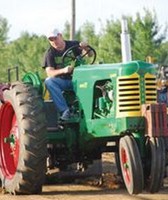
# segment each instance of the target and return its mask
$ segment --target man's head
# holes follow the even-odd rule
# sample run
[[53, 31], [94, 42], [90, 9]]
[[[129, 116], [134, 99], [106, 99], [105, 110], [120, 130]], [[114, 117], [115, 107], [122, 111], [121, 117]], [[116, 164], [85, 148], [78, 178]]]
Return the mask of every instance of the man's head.
[[56, 29], [52, 29], [54, 30], [51, 30], [47, 36], [48, 39], [52, 47], [54, 47], [56, 49], [61, 51], [62, 50], [65, 48], [65, 42], [62, 36], [61, 32]]

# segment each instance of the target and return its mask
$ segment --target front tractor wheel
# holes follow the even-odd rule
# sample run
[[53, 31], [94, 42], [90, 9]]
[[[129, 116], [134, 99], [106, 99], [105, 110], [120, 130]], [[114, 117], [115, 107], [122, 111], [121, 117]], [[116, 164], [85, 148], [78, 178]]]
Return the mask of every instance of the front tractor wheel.
[[125, 185], [130, 195], [131, 194], [137, 194], [142, 192], [144, 184], [143, 171], [142, 164], [141, 160], [140, 155], [137, 144], [135, 140], [132, 136], [124, 136], [124, 137], [120, 139], [119, 146], [119, 152], [121, 169], [123, 180], [124, 178]]
[[10, 89], [3, 92], [4, 102], [0, 108], [0, 166], [1, 164], [0, 172], [0, 176], [2, 183], [2, 187], [8, 192], [14, 194], [33, 194], [41, 192], [45, 176], [46, 166], [46, 150], [45, 121], [45, 117], [43, 107], [43, 103], [36, 90], [32, 86], [19, 83], [17, 83], [12, 85]]

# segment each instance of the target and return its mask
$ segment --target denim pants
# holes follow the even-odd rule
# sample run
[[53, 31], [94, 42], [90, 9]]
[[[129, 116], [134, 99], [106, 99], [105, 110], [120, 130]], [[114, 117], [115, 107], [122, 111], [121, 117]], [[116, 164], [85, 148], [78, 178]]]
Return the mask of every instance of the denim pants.
[[45, 83], [46, 87], [48, 90], [55, 105], [57, 110], [62, 113], [63, 112], [68, 109], [68, 106], [65, 99], [63, 95], [63, 91], [68, 90], [73, 90], [73, 85], [71, 80], [67, 79], [62, 79], [58, 77], [48, 77], [47, 79], [46, 77]]

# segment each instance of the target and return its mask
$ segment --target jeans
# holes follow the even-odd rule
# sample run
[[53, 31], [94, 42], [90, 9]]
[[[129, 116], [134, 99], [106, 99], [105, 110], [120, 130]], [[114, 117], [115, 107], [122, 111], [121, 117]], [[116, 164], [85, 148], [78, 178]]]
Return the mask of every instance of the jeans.
[[46, 77], [45, 83], [46, 87], [48, 90], [55, 105], [59, 112], [61, 112], [61, 113], [68, 109], [69, 109], [65, 99], [63, 95], [63, 91], [68, 90], [73, 90], [73, 85], [71, 80], [69, 79], [62, 79], [59, 77], [48, 77], [47, 79]]

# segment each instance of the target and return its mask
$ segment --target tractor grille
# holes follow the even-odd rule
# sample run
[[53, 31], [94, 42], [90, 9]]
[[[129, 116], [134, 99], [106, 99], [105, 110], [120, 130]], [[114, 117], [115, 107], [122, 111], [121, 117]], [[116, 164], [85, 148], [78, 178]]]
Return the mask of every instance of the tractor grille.
[[128, 116], [126, 117], [133, 116], [139, 116], [140, 114], [140, 96], [139, 75], [137, 74], [133, 74], [132, 76], [126, 77], [122, 77], [118, 78], [117, 83], [118, 89], [117, 104], [117, 117], [121, 117]]
[[155, 76], [150, 74], [146, 74], [145, 77], [145, 100], [146, 102], [144, 103], [153, 104], [151, 103], [156, 103], [157, 99], [157, 95], [156, 84], [156, 78]]

